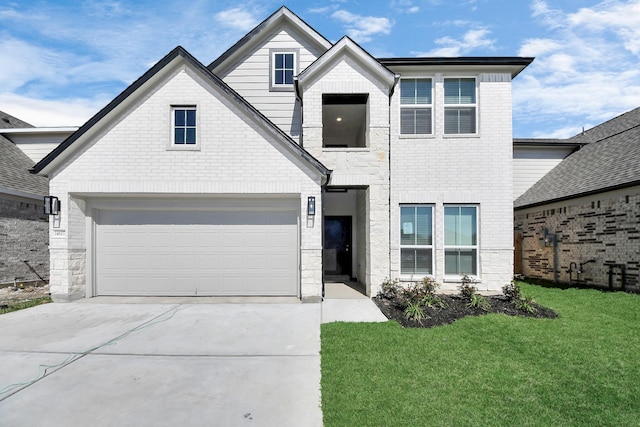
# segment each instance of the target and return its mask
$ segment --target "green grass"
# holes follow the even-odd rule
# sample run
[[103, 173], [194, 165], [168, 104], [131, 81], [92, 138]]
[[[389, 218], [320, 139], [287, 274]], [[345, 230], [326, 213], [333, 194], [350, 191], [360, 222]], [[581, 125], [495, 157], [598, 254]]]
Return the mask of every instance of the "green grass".
[[522, 284], [523, 293], [535, 296], [537, 302], [558, 311], [559, 319], [545, 320], [491, 314], [480, 317], [466, 318], [451, 325], [429, 329], [404, 329], [394, 322], [376, 324], [336, 323], [322, 325], [322, 403], [325, 426], [591, 426], [640, 426], [640, 296], [623, 293], [607, 293], [594, 290], [572, 289], [561, 290]]
[[12, 303], [7, 303], [8, 307], [0, 308], [0, 315], [3, 314], [28, 308], [47, 303], [51, 302], [51, 296], [47, 296], [43, 297], [35, 298], [28, 301], [23, 301]]

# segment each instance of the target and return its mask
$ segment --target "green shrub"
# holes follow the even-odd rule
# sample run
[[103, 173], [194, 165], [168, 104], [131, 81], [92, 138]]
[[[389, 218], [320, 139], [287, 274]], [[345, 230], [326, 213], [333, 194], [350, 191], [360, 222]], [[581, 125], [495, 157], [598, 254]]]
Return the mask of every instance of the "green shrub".
[[422, 325], [422, 320], [426, 317], [423, 309], [419, 303], [410, 302], [407, 306], [404, 311], [405, 318], [416, 321]]
[[399, 284], [399, 280], [397, 278], [392, 280], [387, 278], [381, 285], [381, 291], [379, 292], [379, 296], [387, 299], [391, 299], [395, 298], [399, 295], [401, 288]]
[[474, 285], [475, 281], [467, 275], [463, 274], [461, 279], [460, 292], [460, 296], [469, 302], [476, 293], [477, 289]]
[[523, 311], [530, 313], [536, 313], [537, 309], [534, 304], [535, 304], [535, 299], [531, 296], [522, 296], [522, 297], [515, 301], [516, 308]]
[[517, 282], [513, 281], [507, 285], [502, 288], [504, 296], [510, 301], [516, 302], [522, 298], [522, 294], [520, 286]]
[[491, 306], [487, 298], [482, 295], [475, 293], [474, 292], [471, 296], [469, 301], [467, 305], [472, 308], [478, 308], [483, 310], [484, 311], [489, 311], [491, 310]]

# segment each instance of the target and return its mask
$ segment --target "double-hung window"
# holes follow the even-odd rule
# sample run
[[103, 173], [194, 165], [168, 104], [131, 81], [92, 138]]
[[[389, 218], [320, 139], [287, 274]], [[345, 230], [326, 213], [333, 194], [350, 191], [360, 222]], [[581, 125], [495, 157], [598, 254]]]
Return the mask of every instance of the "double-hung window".
[[405, 135], [426, 134], [432, 134], [432, 80], [428, 78], [409, 78], [400, 80], [400, 90], [401, 94], [400, 101], [401, 106], [400, 111], [400, 133]]
[[196, 106], [177, 106], [172, 108], [173, 112], [173, 143], [175, 146], [196, 145]]
[[445, 134], [476, 134], [476, 82], [475, 78], [444, 78], [445, 128]]
[[421, 205], [404, 205], [400, 207], [400, 263], [401, 275], [414, 275], [423, 276], [433, 274], [433, 210], [431, 206]]
[[454, 276], [459, 276], [465, 274], [472, 276], [478, 275], [477, 263], [478, 252], [477, 217], [477, 206], [445, 206], [444, 210], [445, 230], [445, 275]]
[[272, 57], [271, 61], [272, 67], [272, 75], [271, 79], [272, 87], [277, 88], [279, 87], [283, 88], [292, 87], [296, 73], [296, 52], [277, 52], [272, 52]]

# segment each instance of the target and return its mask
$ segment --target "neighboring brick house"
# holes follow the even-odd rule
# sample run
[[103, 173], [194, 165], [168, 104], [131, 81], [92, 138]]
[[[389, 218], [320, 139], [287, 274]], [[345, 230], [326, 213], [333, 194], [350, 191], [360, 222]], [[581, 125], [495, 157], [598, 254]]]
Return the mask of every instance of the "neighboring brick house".
[[32, 126], [0, 111], [0, 284], [34, 281], [41, 278], [48, 279], [49, 273], [49, 232], [48, 219], [43, 212], [43, 196], [48, 193], [48, 178], [29, 173], [29, 169], [34, 165], [33, 161], [11, 141], [3, 135], [2, 129], [33, 128]]
[[583, 144], [582, 148], [567, 157], [515, 201], [516, 261], [522, 260], [521, 270], [517, 272], [529, 277], [546, 279], [564, 283], [577, 283], [619, 289], [640, 290], [639, 274], [640, 268], [640, 107], [567, 140], [565, 142]]
[[62, 200], [62, 210], [51, 223], [52, 295], [57, 302], [99, 295], [243, 295], [295, 296], [305, 301], [320, 301], [325, 281], [354, 279], [364, 285], [367, 295], [373, 295], [387, 277], [413, 281], [431, 275], [447, 289], [455, 289], [463, 273], [475, 277], [481, 290], [497, 291], [513, 277], [511, 80], [534, 59], [515, 57], [453, 58], [375, 58], [346, 36], [333, 44], [283, 6], [207, 67], [178, 46], [35, 166], [34, 172], [50, 177], [50, 193]]

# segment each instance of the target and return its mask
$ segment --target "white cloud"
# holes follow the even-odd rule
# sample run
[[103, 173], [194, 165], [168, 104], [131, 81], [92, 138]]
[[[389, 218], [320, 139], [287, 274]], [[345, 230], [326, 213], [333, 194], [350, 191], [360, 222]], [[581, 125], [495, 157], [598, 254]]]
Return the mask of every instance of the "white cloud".
[[252, 29], [257, 25], [258, 21], [250, 12], [242, 8], [233, 8], [217, 13], [215, 16], [216, 21], [222, 25], [244, 31], [248, 31]]
[[374, 36], [381, 34], [390, 34], [393, 24], [388, 18], [356, 15], [344, 10], [339, 10], [330, 15], [335, 19], [345, 24], [346, 24], [346, 31], [349, 36], [357, 42], [366, 42], [372, 40]]
[[547, 30], [546, 38], [533, 38], [524, 41], [518, 55], [537, 57], [531, 66], [514, 81], [514, 121], [521, 123], [545, 123], [545, 128], [533, 135], [514, 135], [522, 136], [567, 137], [577, 134], [583, 127], [588, 128], [640, 105], [640, 68], [638, 64], [640, 49], [640, 4], [637, 0], [623, 2], [606, 0], [592, 7], [580, 9], [573, 13], [551, 8], [545, 1], [535, 1], [532, 5], [532, 14]]
[[455, 57], [465, 55], [477, 48], [485, 48], [492, 49], [496, 40], [487, 38], [491, 32], [485, 28], [470, 29], [459, 39], [448, 36], [434, 40], [436, 44], [442, 46], [426, 52], [413, 52], [419, 56], [450, 57]]
[[110, 101], [104, 97], [84, 99], [86, 98], [74, 98], [55, 100], [46, 100], [23, 96], [12, 93], [0, 93], [0, 110], [29, 123], [35, 126], [44, 127], [73, 126], [81, 126], [90, 118]]

